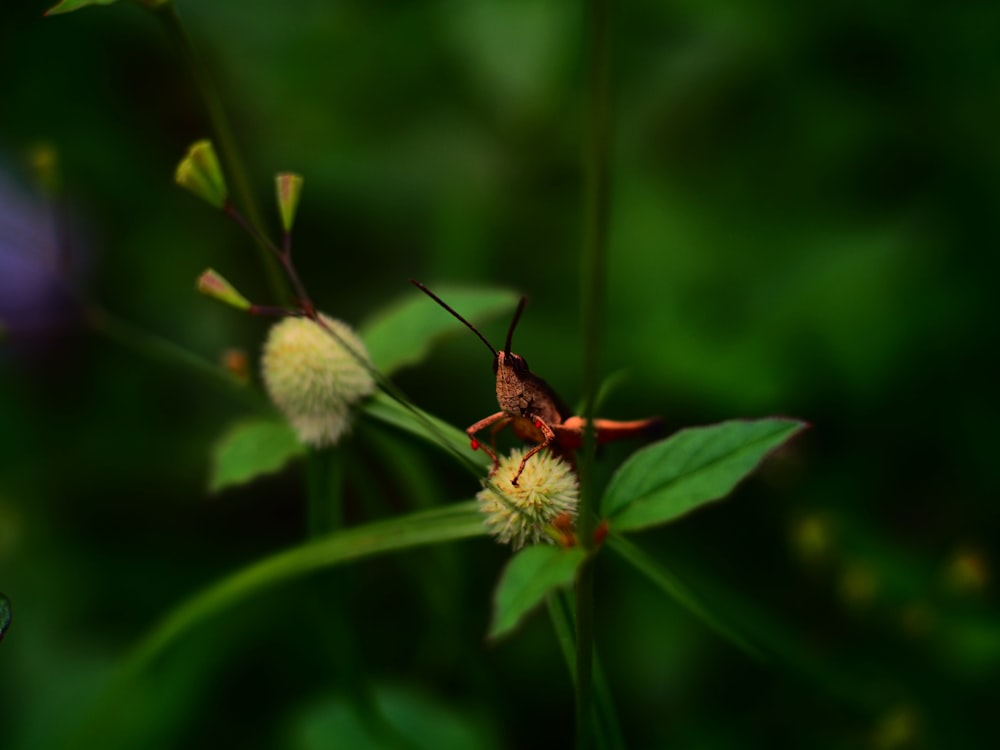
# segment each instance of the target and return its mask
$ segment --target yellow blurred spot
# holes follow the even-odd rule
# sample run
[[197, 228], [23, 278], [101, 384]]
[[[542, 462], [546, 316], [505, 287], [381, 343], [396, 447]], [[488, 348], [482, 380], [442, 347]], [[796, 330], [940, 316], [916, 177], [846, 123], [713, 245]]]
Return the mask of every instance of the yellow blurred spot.
[[918, 717], [912, 708], [905, 706], [898, 706], [889, 711], [880, 721], [874, 731], [871, 745], [878, 750], [895, 750], [911, 746], [917, 737], [919, 725]]
[[878, 594], [880, 584], [876, 573], [869, 565], [860, 563], [850, 563], [842, 573], [839, 583], [839, 591], [842, 598], [847, 604], [857, 607], [869, 606]]
[[22, 536], [22, 519], [16, 508], [0, 497], [0, 563], [12, 558], [16, 552]]
[[959, 593], [977, 593], [983, 591], [989, 583], [989, 571], [988, 566], [982, 554], [972, 549], [961, 549], [955, 553], [947, 564], [945, 571], [946, 582], [950, 588]]
[[35, 181], [42, 193], [50, 197], [57, 195], [60, 190], [61, 184], [58, 153], [55, 147], [50, 143], [42, 141], [34, 144], [28, 148], [26, 156], [28, 165]]
[[923, 602], [913, 602], [906, 605], [901, 612], [900, 623], [905, 634], [912, 637], [924, 637], [934, 628], [934, 612]]
[[832, 524], [824, 517], [818, 514], [803, 517], [794, 523], [791, 534], [792, 545], [795, 552], [802, 561], [809, 564], [819, 563], [829, 558], [833, 543], [833, 531]]

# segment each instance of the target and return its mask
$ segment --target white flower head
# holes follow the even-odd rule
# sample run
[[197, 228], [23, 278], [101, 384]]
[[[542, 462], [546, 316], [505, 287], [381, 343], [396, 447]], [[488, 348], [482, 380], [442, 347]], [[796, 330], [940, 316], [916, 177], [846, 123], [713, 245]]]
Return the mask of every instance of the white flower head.
[[576, 475], [568, 463], [547, 450], [541, 450], [528, 460], [516, 486], [512, 485], [510, 479], [516, 473], [524, 453], [524, 449], [515, 449], [507, 456], [501, 459], [497, 470], [486, 480], [484, 488], [477, 495], [480, 511], [486, 515], [486, 526], [499, 542], [511, 544], [514, 550], [542, 541], [555, 542], [551, 529], [559, 516], [576, 519], [579, 494], [579, 487]]
[[[294, 428], [302, 442], [317, 447], [336, 444], [350, 428], [350, 411], [353, 404], [373, 392], [375, 385], [370, 373], [343, 344], [315, 321], [302, 317], [288, 317], [275, 324], [270, 330], [263, 350], [262, 367], [264, 382], [271, 399]], [[361, 339], [343, 322], [321, 315], [323, 322], [358, 355], [367, 359], [367, 353]]]

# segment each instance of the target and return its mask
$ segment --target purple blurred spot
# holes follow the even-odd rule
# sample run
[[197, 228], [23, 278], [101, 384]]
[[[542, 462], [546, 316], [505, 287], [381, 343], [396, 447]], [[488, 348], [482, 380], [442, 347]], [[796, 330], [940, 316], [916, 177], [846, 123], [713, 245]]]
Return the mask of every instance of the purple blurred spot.
[[79, 266], [79, 258], [74, 256], [67, 265], [67, 255], [70, 250], [63, 242], [55, 208], [22, 189], [5, 175], [0, 172], [0, 321], [9, 337], [16, 340], [40, 337], [66, 329], [78, 316], [77, 306], [73, 304], [66, 277], [70, 266]]

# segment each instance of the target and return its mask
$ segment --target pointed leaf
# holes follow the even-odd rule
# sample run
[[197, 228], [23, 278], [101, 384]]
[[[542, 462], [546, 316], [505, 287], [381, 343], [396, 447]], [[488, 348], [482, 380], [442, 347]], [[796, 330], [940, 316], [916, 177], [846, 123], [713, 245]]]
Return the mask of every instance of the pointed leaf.
[[366, 414], [425, 439], [477, 465], [486, 466], [490, 464], [490, 459], [482, 452], [475, 452], [471, 450], [468, 436], [465, 432], [415, 407], [409, 408], [382, 392], [378, 392], [365, 402], [364, 410]]
[[88, 6], [111, 5], [119, 0], [63, 0], [56, 5], [45, 12], [46, 17], [74, 11]]
[[209, 487], [210, 491], [216, 492], [226, 487], [246, 483], [262, 475], [279, 471], [292, 459], [306, 453], [305, 447], [298, 439], [293, 429], [284, 421], [269, 419], [255, 419], [238, 423], [229, 429], [217, 442], [214, 450]]
[[[339, 531], [319, 539], [264, 558], [210, 585], [175, 608], [142, 640], [118, 676], [119, 684], [143, 669], [151, 660], [198, 624], [274, 587], [312, 573], [365, 558], [422, 546], [487, 535], [475, 501], [468, 501]], [[109, 700], [108, 709], [114, 710], [115, 700]]]
[[[362, 325], [359, 330], [375, 367], [387, 374], [406, 366], [419, 362], [427, 356], [434, 341], [447, 334], [456, 334], [463, 331], [474, 338], [459, 321], [424, 295], [415, 292], [405, 296]], [[491, 289], [476, 290], [465, 287], [443, 287], [433, 290], [472, 324], [477, 325], [514, 309], [519, 297], [511, 291]], [[490, 361], [485, 351], [481, 349], [486, 373]]]
[[573, 581], [579, 566], [585, 558], [585, 551], [579, 547], [565, 549], [551, 545], [534, 545], [523, 550], [511, 558], [503, 572], [494, 595], [494, 611], [488, 637], [494, 640], [516, 628], [528, 613], [543, 601], [547, 594], [557, 587], [566, 586]]
[[724, 497], [770, 453], [806, 427], [804, 422], [785, 418], [767, 418], [754, 421], [735, 420], [704, 427], [685, 429], [632, 455], [612, 477], [603, 499], [603, 513], [610, 519], [612, 528], [618, 532], [638, 529], [671, 521], [701, 505]]

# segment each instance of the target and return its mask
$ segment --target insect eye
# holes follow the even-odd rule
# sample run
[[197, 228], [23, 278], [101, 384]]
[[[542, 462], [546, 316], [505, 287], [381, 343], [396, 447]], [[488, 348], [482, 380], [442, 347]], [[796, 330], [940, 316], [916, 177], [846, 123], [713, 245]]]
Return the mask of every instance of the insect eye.
[[523, 357], [519, 356], [515, 360], [515, 365], [519, 372], [528, 372], [530, 369], [526, 360]]

